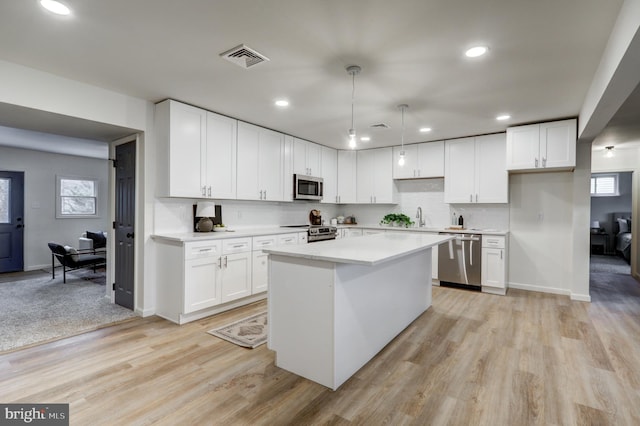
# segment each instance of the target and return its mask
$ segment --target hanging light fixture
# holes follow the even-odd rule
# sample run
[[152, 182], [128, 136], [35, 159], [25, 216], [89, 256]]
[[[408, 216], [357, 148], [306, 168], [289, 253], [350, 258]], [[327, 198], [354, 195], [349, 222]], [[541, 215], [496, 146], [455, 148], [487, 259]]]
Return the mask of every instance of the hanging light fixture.
[[346, 68], [347, 72], [352, 76], [352, 87], [351, 110], [351, 127], [348, 132], [349, 138], [349, 146], [352, 150], [356, 148], [356, 133], [354, 123], [354, 112], [355, 90], [355, 75], [359, 74], [361, 70], [361, 67], [356, 65], [351, 65]]
[[399, 156], [398, 165], [400, 166], [404, 166], [405, 162], [404, 140], [404, 128], [405, 130], [404, 117], [405, 109], [407, 109], [409, 105], [405, 104], [401, 104], [397, 106], [401, 110], [402, 114], [402, 119], [401, 140], [401, 150]]

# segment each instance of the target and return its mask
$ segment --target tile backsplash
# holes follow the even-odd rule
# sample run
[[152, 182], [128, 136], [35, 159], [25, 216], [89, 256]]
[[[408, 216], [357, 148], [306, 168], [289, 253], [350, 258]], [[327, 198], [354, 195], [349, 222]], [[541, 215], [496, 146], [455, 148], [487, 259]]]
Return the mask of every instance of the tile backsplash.
[[[222, 215], [224, 223], [230, 227], [236, 228], [259, 227], [300, 224], [308, 223], [308, 216], [311, 209], [321, 210], [324, 221], [329, 224], [330, 219], [339, 215], [348, 216], [355, 216], [359, 224], [371, 225], [376, 224], [388, 213], [404, 213], [417, 223], [416, 215], [418, 206], [422, 208], [425, 227], [444, 228], [451, 224], [454, 212], [456, 216], [463, 215], [465, 228], [491, 228], [506, 230], [509, 225], [509, 208], [507, 204], [448, 204], [444, 202], [444, 178], [403, 180], [395, 181], [398, 192], [398, 205], [361, 205], [357, 204], [341, 205], [324, 204], [312, 202], [270, 202], [227, 200], [215, 201], [222, 206]], [[194, 200], [163, 198], [155, 199], [155, 233], [177, 233], [192, 232]]]

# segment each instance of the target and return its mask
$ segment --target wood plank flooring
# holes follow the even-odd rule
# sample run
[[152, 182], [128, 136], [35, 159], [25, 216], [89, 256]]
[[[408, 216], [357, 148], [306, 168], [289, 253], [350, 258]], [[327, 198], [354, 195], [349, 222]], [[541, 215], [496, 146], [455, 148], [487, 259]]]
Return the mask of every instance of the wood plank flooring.
[[632, 286], [624, 297], [602, 297], [592, 303], [572, 302], [565, 296], [510, 290], [505, 297], [434, 287], [433, 307], [420, 317], [336, 392], [275, 367], [273, 354], [265, 345], [253, 350], [244, 349], [207, 334], [207, 330], [263, 310], [266, 304], [262, 302], [182, 326], [155, 317], [135, 320], [117, 326], [0, 356], [0, 402], [70, 403], [71, 425], [224, 425], [397, 424], [422, 425], [640, 425], [640, 292]]

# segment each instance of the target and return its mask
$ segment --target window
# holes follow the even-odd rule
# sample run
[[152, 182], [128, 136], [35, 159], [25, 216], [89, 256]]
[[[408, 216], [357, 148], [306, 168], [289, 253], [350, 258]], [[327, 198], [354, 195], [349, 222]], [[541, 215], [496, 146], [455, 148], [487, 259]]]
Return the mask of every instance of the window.
[[591, 196], [619, 196], [618, 181], [618, 174], [607, 174], [605, 175], [592, 175], [591, 180]]
[[0, 223], [6, 224], [10, 222], [9, 218], [10, 204], [10, 179], [2, 178], [0, 181]]
[[61, 218], [93, 217], [97, 217], [97, 180], [90, 178], [78, 178], [57, 176], [57, 213], [56, 217]]

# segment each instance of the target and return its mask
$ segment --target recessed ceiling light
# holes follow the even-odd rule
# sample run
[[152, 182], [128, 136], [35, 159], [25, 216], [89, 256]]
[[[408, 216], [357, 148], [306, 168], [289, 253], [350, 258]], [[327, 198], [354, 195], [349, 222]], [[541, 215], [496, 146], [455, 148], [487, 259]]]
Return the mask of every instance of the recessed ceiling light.
[[68, 15], [72, 12], [67, 6], [55, 0], [40, 0], [41, 6], [53, 13], [60, 15]]
[[284, 99], [280, 99], [275, 101], [275, 105], [281, 107], [285, 107], [289, 106], [289, 101]]
[[507, 120], [511, 118], [511, 116], [507, 114], [501, 114], [503, 115], [498, 115], [496, 118], [496, 120], [502, 121]]
[[418, 130], [422, 133], [426, 133], [431, 131], [432, 129], [429, 127], [423, 127]]
[[488, 47], [486, 46], [476, 46], [469, 48], [465, 53], [466, 56], [472, 58], [478, 57], [483, 55], [487, 53], [488, 51]]
[[366, 142], [370, 141], [372, 139], [368, 136], [364, 136], [360, 138], [361, 141]]

